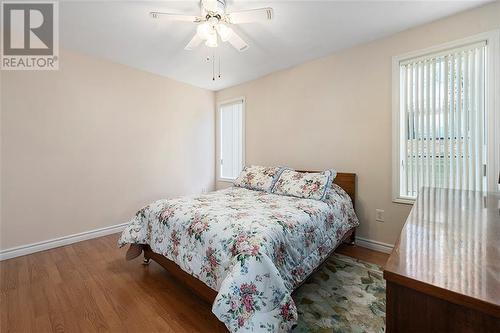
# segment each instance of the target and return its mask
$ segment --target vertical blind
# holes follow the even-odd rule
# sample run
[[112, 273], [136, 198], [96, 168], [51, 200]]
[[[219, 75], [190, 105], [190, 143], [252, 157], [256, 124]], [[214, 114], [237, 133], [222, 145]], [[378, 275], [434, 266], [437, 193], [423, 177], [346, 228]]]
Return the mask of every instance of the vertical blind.
[[243, 101], [241, 100], [229, 103], [220, 106], [220, 177], [226, 179], [236, 179], [242, 169], [243, 163]]
[[425, 186], [475, 190], [481, 190], [485, 188], [486, 135], [485, 130], [485, 59], [486, 42], [482, 42], [447, 51], [400, 62], [400, 110], [401, 114], [400, 153], [401, 158], [400, 179], [400, 196], [410, 198], [415, 198], [420, 187]]

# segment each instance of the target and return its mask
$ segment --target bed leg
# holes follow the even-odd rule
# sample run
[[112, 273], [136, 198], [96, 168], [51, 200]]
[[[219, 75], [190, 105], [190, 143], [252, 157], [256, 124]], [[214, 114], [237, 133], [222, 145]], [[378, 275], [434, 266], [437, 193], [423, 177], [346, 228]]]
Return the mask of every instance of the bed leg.
[[356, 230], [357, 229], [354, 229], [349, 238], [349, 245], [354, 246], [355, 246]]
[[151, 260], [148, 253], [148, 248], [150, 247], [144, 246], [143, 249], [144, 255], [144, 259], [142, 263], [144, 265], [148, 265], [150, 264], [150, 260]]

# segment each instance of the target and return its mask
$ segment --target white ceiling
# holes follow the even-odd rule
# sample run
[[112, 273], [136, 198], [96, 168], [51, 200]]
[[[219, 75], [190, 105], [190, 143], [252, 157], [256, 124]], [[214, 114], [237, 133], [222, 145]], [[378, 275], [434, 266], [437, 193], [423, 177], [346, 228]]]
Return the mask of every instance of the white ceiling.
[[480, 5], [488, 1], [285, 1], [254, 1], [228, 0], [227, 11], [231, 11], [269, 6], [274, 8], [274, 17], [272, 21], [237, 25], [237, 30], [250, 46], [247, 51], [240, 53], [225, 43], [217, 48], [222, 60], [222, 79], [212, 82], [212, 65], [205, 60], [214, 50], [203, 45], [193, 51], [185, 51], [184, 47], [195, 32], [195, 23], [151, 19], [147, 12], [156, 10], [199, 15], [198, 0], [186, 1], [153, 2], [135, 1], [103, 1], [99, 2], [83, 1], [68, 1], [60, 3], [60, 33], [62, 46], [194, 85], [212, 90], [218, 90], [263, 76], [272, 72], [327, 55], [335, 51], [373, 40]]

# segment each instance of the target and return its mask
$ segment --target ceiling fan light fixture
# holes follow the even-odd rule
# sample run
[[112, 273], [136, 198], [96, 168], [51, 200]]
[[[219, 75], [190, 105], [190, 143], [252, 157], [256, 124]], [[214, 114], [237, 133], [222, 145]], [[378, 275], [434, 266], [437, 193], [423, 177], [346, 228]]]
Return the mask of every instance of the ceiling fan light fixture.
[[208, 40], [213, 33], [213, 29], [207, 22], [200, 24], [197, 27], [197, 33], [200, 38], [204, 40]]
[[205, 44], [207, 47], [216, 48], [218, 45], [217, 32], [216, 34], [214, 30], [214, 33], [209, 35], [209, 37], [206, 41]]
[[187, 50], [193, 50], [203, 42], [209, 47], [214, 48], [218, 47], [219, 36], [222, 42], [226, 42], [240, 52], [247, 50], [249, 46], [239, 35], [238, 31], [232, 29], [234, 24], [246, 23], [271, 20], [273, 17], [273, 9], [269, 7], [231, 12], [226, 12], [226, 0], [200, 0], [201, 12], [199, 16], [165, 12], [150, 12], [151, 18], [164, 18], [168, 20], [190, 22], [197, 24], [196, 28], [196, 32], [184, 49]]
[[227, 42], [229, 40], [233, 33], [233, 30], [229, 27], [223, 24], [218, 24], [216, 27], [216, 29], [220, 37], [223, 42]]
[[218, 24], [219, 20], [219, 18], [213, 16], [211, 17], [207, 20], [207, 21], [210, 26], [214, 27]]

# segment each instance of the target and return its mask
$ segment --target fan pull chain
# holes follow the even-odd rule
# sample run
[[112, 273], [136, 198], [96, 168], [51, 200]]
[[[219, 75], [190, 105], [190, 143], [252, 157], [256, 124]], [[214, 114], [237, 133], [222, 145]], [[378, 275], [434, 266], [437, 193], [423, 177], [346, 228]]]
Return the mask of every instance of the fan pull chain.
[[218, 78], [221, 79], [221, 58], [219, 54], [219, 63], [218, 72], [219, 70]]
[[[219, 79], [223, 78], [222, 77], [221, 68], [221, 56], [219, 55], [217, 56], [216, 52], [214, 49], [211, 56], [206, 58], [206, 59], [207, 62], [211, 62], [212, 66], [212, 81], [215, 81], [217, 77]], [[216, 65], [218, 66], [218, 73], [216, 77], [216, 74]], [[219, 64], [216, 64], [216, 59], [217, 57], [218, 63]]]
[[215, 81], [215, 51], [214, 49], [212, 56], [212, 80]]

